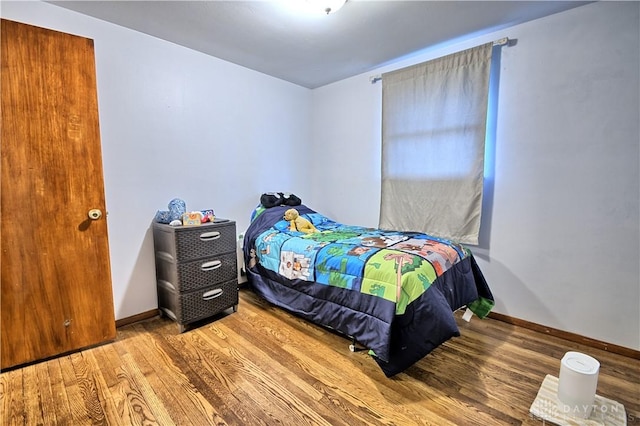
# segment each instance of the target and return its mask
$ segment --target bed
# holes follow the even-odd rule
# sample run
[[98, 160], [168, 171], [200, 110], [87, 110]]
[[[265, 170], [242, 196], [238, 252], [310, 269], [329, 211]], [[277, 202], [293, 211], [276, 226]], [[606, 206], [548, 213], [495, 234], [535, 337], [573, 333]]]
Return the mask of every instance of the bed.
[[294, 207], [299, 214], [313, 224], [317, 232], [307, 233], [292, 231], [290, 222], [282, 218], [291, 206], [283, 205], [266, 208], [260, 206], [252, 213], [252, 220], [245, 234], [243, 252], [250, 289], [269, 302], [322, 326], [328, 327], [352, 338], [367, 349], [388, 378], [405, 370], [450, 338], [460, 335], [453, 312], [464, 307], [483, 319], [495, 305], [492, 293], [470, 250], [458, 244], [421, 233], [382, 230], [339, 223], [301, 204]]

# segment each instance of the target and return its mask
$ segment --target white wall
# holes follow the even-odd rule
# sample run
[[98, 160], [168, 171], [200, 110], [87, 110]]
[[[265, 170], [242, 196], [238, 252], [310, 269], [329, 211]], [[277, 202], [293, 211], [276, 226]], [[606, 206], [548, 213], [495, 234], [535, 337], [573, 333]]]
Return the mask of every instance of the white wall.
[[494, 180], [488, 179], [480, 247], [471, 247], [496, 297], [496, 312], [630, 348], [640, 349], [640, 167], [639, 2], [599, 2], [447, 46], [430, 49], [375, 71], [317, 89], [313, 92], [313, 190], [311, 206], [343, 222], [376, 227], [379, 213], [381, 84], [370, 85], [370, 76], [434, 58], [506, 36], [518, 40], [515, 46], [502, 48], [494, 161]]
[[310, 193], [308, 181], [299, 177], [306, 173], [305, 165], [291, 161], [286, 155], [297, 150], [301, 142], [309, 140], [311, 95], [309, 90], [164, 41], [46, 3], [2, 1], [0, 12], [4, 18], [74, 34], [94, 39], [97, 73], [99, 107], [116, 320], [157, 308], [155, 270], [150, 226], [156, 210], [165, 209], [172, 198], [181, 197], [193, 211], [212, 207], [218, 216], [236, 220], [238, 234], [248, 227], [251, 210], [258, 204], [260, 193], [276, 190], [289, 190], [299, 194]]
[[[150, 223], [154, 213], [174, 197], [184, 198], [191, 209], [214, 208], [218, 215], [238, 220], [238, 233], [246, 228], [250, 212], [262, 192], [283, 189], [298, 193], [309, 206], [346, 223], [376, 226], [379, 212], [381, 84], [370, 85], [369, 76], [410, 65], [505, 36], [518, 40], [516, 46], [503, 48], [501, 56], [494, 180], [488, 179], [481, 244], [473, 249], [496, 297], [497, 312], [634, 349], [640, 349], [640, 209], [639, 4], [635, 2], [599, 2], [508, 29], [421, 52], [375, 71], [311, 91], [163, 41], [42, 2], [2, 2], [0, 12], [3, 17], [95, 39], [100, 114], [116, 317], [122, 319], [157, 307]], [[310, 163], [283, 162], [281, 153], [290, 153], [306, 140], [312, 140]], [[259, 166], [267, 159], [273, 161], [269, 170]]]

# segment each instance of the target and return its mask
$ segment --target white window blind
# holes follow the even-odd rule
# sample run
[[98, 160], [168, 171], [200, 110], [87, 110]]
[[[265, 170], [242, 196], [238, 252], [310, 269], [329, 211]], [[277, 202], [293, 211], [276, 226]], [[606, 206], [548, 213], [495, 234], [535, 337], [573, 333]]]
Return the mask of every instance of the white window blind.
[[418, 231], [468, 244], [477, 244], [481, 215], [486, 124], [490, 70], [493, 42], [390, 73], [383, 74], [382, 171], [380, 228]]

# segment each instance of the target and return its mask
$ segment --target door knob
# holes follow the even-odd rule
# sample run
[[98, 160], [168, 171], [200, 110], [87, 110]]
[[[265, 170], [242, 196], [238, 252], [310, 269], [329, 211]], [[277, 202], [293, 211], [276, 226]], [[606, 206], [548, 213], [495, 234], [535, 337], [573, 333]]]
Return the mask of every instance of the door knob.
[[88, 217], [92, 220], [97, 220], [101, 218], [102, 217], [102, 213], [101, 210], [97, 209], [90, 209], [88, 213]]

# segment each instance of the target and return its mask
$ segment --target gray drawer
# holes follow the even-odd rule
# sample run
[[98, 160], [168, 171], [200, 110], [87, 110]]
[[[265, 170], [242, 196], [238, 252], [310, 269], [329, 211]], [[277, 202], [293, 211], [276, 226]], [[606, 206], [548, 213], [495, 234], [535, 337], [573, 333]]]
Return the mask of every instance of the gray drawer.
[[236, 237], [235, 222], [231, 221], [188, 227], [181, 226], [175, 227], [158, 223], [153, 223], [154, 245], [156, 256], [171, 262], [184, 261], [212, 256], [221, 253], [236, 252]]
[[162, 312], [179, 324], [183, 325], [212, 316], [238, 304], [238, 296], [237, 279], [223, 283], [187, 293], [178, 293], [160, 285], [158, 287], [158, 305]]
[[234, 252], [201, 259], [193, 261], [174, 263], [162, 258], [162, 256], [156, 256], [156, 272], [158, 283], [163, 282], [162, 286], [173, 288], [178, 292], [186, 292], [237, 278], [237, 255], [235, 251]]

